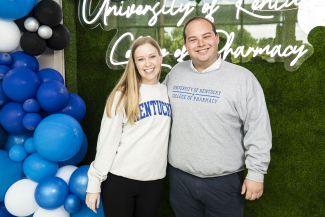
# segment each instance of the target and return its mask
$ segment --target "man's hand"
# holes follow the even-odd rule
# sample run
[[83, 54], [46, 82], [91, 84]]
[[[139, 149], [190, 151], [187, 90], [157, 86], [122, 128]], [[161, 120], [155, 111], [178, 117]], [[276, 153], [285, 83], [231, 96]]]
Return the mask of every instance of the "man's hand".
[[263, 183], [251, 181], [252, 180], [245, 179], [242, 188], [242, 193], [241, 191], [242, 196], [246, 191], [246, 197], [244, 197], [248, 200], [253, 200], [258, 199], [262, 196], [263, 192]]
[[97, 204], [97, 209], [99, 208], [100, 200], [100, 193], [87, 193], [86, 197], [86, 201], [85, 201], [87, 206], [96, 213], [97, 213], [96, 206]]

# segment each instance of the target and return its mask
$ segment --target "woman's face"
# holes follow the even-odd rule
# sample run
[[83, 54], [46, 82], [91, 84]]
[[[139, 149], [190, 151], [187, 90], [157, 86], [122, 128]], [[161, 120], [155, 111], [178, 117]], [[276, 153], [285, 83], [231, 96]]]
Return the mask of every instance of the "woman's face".
[[136, 48], [134, 54], [134, 60], [137, 68], [142, 78], [142, 83], [145, 84], [152, 85], [157, 83], [158, 81], [158, 75], [160, 71], [163, 57], [160, 55], [155, 47], [148, 43], [147, 43]]

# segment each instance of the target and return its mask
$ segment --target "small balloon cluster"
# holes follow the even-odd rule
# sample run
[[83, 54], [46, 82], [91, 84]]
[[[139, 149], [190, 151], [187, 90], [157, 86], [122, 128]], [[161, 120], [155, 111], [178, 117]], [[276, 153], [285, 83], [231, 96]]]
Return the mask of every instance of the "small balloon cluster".
[[[53, 50], [61, 50], [67, 47], [70, 41], [70, 32], [65, 26], [59, 23], [62, 21], [63, 13], [62, 9], [58, 3], [52, 0], [43, 0], [38, 3], [34, 0], [18, 0], [14, 1], [10, 0], [4, 0], [0, 2], [0, 28], [6, 30], [0, 34], [0, 52], [10, 52], [17, 48], [20, 44], [21, 49], [28, 54], [34, 56], [38, 56], [44, 53], [47, 47]], [[20, 31], [24, 33], [20, 37]]]
[[77, 217], [92, 216], [92, 211], [84, 204], [88, 179], [87, 173], [89, 165], [77, 168], [75, 165], [79, 164], [85, 156], [88, 148], [88, 141], [79, 123], [84, 117], [86, 113], [85, 103], [78, 95], [68, 92], [64, 84], [64, 80], [60, 73], [53, 69], [45, 69], [39, 70], [39, 65], [36, 58], [27, 54], [23, 50], [12, 54], [0, 53], [0, 147], [4, 146], [0, 151], [0, 216], [28, 216], [32, 214], [36, 217], [64, 217], [73, 216]]

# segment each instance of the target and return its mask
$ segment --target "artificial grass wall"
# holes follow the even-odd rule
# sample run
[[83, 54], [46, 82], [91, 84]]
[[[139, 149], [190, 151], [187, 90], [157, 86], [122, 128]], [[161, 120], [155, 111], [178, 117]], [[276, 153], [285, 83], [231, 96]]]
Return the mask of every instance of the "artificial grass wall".
[[[280, 217], [289, 216], [296, 217], [325, 216], [325, 176], [324, 172], [325, 160], [325, 117], [324, 113], [325, 107], [324, 101], [325, 63], [325, 45], [324, 41], [325, 27], [318, 27], [311, 31], [308, 38], [310, 43], [314, 46], [314, 54], [302, 64], [298, 71], [290, 72], [284, 69], [284, 63], [269, 63], [262, 61], [258, 63], [246, 63], [241, 65], [254, 73], [263, 88], [265, 95], [270, 117], [273, 136], [273, 147], [271, 151], [271, 161], [268, 172], [265, 178], [265, 187], [263, 196], [259, 200], [245, 202], [245, 217]], [[106, 49], [116, 32], [115, 30], [107, 32], [98, 27], [92, 30], [82, 27], [78, 19], [78, 0], [63, 0], [64, 23], [70, 31], [72, 37], [70, 44], [65, 50], [66, 82], [69, 92], [75, 92], [84, 99], [87, 107], [87, 113], [85, 118], [81, 123], [89, 142], [89, 147], [87, 155], [80, 165], [90, 164], [95, 157], [97, 137], [106, 99], [123, 71], [114, 71], [108, 68], [105, 62]], [[158, 217], [175, 217], [168, 200], [168, 183], [166, 178], [163, 200], [158, 213]]]

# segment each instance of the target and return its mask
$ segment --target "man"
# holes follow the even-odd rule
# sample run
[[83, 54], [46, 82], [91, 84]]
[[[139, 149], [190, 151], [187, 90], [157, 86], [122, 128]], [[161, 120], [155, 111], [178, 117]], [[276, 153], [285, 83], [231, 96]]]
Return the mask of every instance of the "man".
[[[218, 50], [219, 38], [213, 23], [202, 17], [193, 17], [185, 23], [183, 32], [184, 44], [192, 60], [183, 62], [177, 64], [166, 77], [164, 82], [168, 87], [168, 92], [172, 113], [172, 124], [169, 148], [168, 160], [170, 164], [168, 168], [168, 173], [170, 184], [170, 201], [177, 217], [238, 217], [243, 216], [244, 200], [244, 193], [249, 201], [261, 198], [263, 191], [263, 183], [270, 159], [271, 139], [271, 131], [269, 118], [262, 88], [253, 74], [245, 68], [226, 62], [219, 57]], [[248, 175], [244, 177], [244, 164], [248, 170]]]

